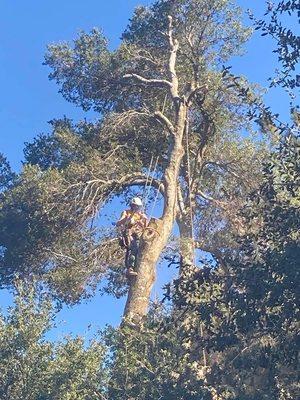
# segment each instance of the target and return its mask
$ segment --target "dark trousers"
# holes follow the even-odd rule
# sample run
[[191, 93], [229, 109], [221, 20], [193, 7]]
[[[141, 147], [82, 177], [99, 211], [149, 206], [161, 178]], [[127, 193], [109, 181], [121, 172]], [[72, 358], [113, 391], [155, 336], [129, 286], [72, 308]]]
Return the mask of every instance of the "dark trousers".
[[131, 240], [129, 242], [126, 248], [125, 265], [127, 269], [131, 268], [135, 269], [136, 268], [136, 264], [139, 247], [140, 241], [139, 237], [135, 234], [132, 234]]

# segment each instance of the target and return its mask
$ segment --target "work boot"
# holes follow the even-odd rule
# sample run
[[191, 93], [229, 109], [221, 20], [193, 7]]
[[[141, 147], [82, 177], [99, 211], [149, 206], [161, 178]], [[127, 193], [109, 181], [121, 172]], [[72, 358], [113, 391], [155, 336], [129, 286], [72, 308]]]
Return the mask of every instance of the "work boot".
[[124, 246], [124, 242], [123, 238], [118, 238], [118, 242], [120, 247], [122, 248], [126, 248], [125, 244]]
[[136, 258], [133, 254], [129, 254], [128, 261], [128, 268], [134, 268], [136, 264]]
[[137, 276], [137, 272], [133, 270], [135, 269], [131, 268], [128, 268], [127, 273], [128, 276]]

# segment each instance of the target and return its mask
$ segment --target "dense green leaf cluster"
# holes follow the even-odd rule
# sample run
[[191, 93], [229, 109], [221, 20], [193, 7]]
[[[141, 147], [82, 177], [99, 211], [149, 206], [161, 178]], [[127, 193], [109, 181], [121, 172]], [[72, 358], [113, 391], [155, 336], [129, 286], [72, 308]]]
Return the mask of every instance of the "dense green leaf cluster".
[[127, 393], [127, 398], [150, 399], [194, 399], [221, 400], [296, 399], [300, 390], [297, 378], [299, 341], [299, 269], [300, 251], [299, 228], [300, 193], [299, 176], [299, 141], [297, 137], [289, 135], [282, 142], [281, 147], [266, 166], [261, 186], [252, 196], [242, 212], [249, 228], [240, 240], [237, 255], [226, 260], [226, 274], [220, 265], [213, 266], [206, 262], [201, 270], [185, 269], [183, 274], [168, 287], [166, 298], [172, 303], [172, 309], [165, 313], [157, 306], [149, 315], [147, 324], [140, 332], [127, 328], [118, 333], [114, 350], [114, 372], [115, 386], [112, 398], [121, 398], [121, 393]]
[[106, 377], [103, 365], [105, 356], [104, 347], [98, 342], [94, 341], [87, 347], [84, 339], [79, 337], [75, 338], [67, 337], [62, 341], [54, 343], [45, 338], [53, 324], [54, 311], [51, 304], [47, 298], [37, 297], [34, 286], [18, 283], [15, 302], [6, 315], [0, 315], [0, 398], [4, 400], [17, 400], [21, 399], [28, 400], [95, 400], [101, 398]]
[[283, 68], [278, 72], [276, 78], [271, 79], [271, 86], [279, 85], [289, 90], [289, 91], [295, 89], [300, 86], [300, 76], [296, 70], [300, 57], [300, 36], [288, 26], [287, 22], [281, 17], [287, 15], [292, 19], [300, 21], [300, 5], [298, 0], [284, 0], [276, 3], [268, 2], [268, 7], [264, 19], [258, 20], [251, 13], [250, 15], [251, 19], [255, 21], [256, 29], [262, 31], [262, 36], [271, 36], [276, 42], [276, 49], [273, 50], [278, 56], [278, 60], [281, 64]]

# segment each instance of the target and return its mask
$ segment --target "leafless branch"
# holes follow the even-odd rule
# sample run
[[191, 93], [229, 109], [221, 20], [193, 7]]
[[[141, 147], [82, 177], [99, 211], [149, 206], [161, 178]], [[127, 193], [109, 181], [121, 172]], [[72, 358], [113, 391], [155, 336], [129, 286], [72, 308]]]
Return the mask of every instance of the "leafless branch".
[[[235, 159], [230, 161], [225, 162], [211, 161], [211, 160], [204, 162], [201, 166], [198, 176], [199, 177], [202, 175], [204, 168], [210, 165], [214, 166], [226, 172], [230, 175], [232, 176], [238, 181], [245, 187], [247, 187], [247, 183], [249, 186], [250, 184], [243, 175], [243, 171], [240, 171], [240, 173], [236, 172], [234, 168], [233, 169], [234, 164], [241, 160], [238, 160]], [[219, 171], [215, 171], [220, 174], [222, 173]]]
[[133, 109], [118, 113], [111, 113], [108, 118], [104, 121], [104, 124], [102, 128], [103, 133], [106, 133], [111, 134], [112, 131], [117, 132], [121, 129], [126, 126], [129, 126], [136, 119], [146, 118], [150, 118], [151, 117], [151, 113], [148, 109], [142, 108], [144, 109], [135, 110]]
[[154, 87], [162, 88], [166, 88], [170, 89], [172, 87], [172, 83], [167, 80], [161, 79], [149, 79], [137, 74], [133, 73], [128, 73], [123, 76], [123, 79], [128, 80], [126, 79], [131, 79], [138, 83]]
[[[145, 176], [144, 178], [136, 179], [128, 184], [128, 186], [142, 186], [146, 185], [146, 183], [156, 189], [157, 189], [163, 196], [165, 192], [163, 183], [161, 181], [154, 178], [151, 178], [150, 182]], [[127, 185], [123, 185], [124, 188]]]
[[128, 145], [126, 144], [121, 144], [123, 145], [118, 145], [110, 151], [104, 156], [106, 156], [104, 162], [107, 162], [111, 157], [115, 155], [115, 154], [119, 149], [128, 147]]
[[48, 251], [48, 252], [56, 257], [63, 258], [67, 259], [73, 262], [74, 262], [78, 261], [74, 258], [65, 254], [59, 253], [52, 250], [48, 248], [45, 249]]
[[125, 49], [129, 55], [133, 58], [137, 60], [142, 60], [154, 66], [159, 67], [160, 65], [160, 61], [156, 58], [148, 51], [145, 49], [138, 48], [133, 46], [126, 46]]
[[141, 367], [145, 369], [153, 375], [155, 376], [156, 374], [156, 372], [155, 372], [148, 367], [141, 361], [137, 359], [136, 361]]
[[169, 73], [171, 81], [171, 94], [173, 98], [173, 99], [177, 99], [179, 97], [178, 92], [178, 86], [179, 84], [177, 75], [176, 70], [176, 64], [177, 52], [179, 47], [179, 43], [173, 36], [173, 20], [172, 16], [168, 16], [169, 22], [168, 32], [167, 35], [169, 40], [170, 52], [168, 68], [169, 68]]
[[219, 200], [216, 199], [204, 193], [200, 190], [198, 188], [197, 195], [198, 195], [202, 197], [204, 199], [210, 202], [219, 203]]
[[170, 121], [162, 112], [158, 111], [157, 110], [154, 114], [154, 117], [166, 127], [171, 134], [174, 134], [175, 130], [174, 126], [173, 125]]
[[81, 216], [82, 220], [95, 217], [102, 205], [110, 198], [113, 193], [119, 192], [123, 189], [132, 186], [143, 186], [147, 184], [157, 189], [164, 196], [164, 186], [161, 181], [153, 177], [149, 183], [145, 174], [137, 172], [124, 175], [118, 179], [106, 179], [101, 177], [75, 183], [68, 186], [63, 193], [61, 193], [63, 199], [69, 198], [74, 200], [72, 203]]

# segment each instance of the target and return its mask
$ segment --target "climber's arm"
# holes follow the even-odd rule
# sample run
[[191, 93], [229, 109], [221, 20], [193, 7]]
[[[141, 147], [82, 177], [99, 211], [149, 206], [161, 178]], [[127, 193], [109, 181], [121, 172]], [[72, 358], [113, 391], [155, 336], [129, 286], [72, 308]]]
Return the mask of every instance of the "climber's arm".
[[127, 220], [127, 215], [126, 211], [123, 211], [121, 215], [119, 220], [116, 222], [116, 226], [118, 227], [122, 227], [125, 223]]
[[149, 222], [147, 217], [146, 214], [143, 214], [142, 222], [143, 228], [146, 228]]

